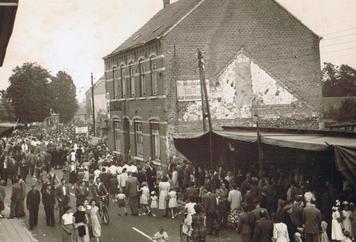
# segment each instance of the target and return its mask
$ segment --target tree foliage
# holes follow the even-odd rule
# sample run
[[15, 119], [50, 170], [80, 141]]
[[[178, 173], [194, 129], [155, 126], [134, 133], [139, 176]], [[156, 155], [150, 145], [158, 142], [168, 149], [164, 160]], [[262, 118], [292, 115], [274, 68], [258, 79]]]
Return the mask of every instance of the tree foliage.
[[356, 101], [353, 100], [349, 98], [343, 101], [340, 108], [339, 109], [336, 114], [336, 118], [341, 121], [347, 121], [356, 120]]
[[9, 98], [5, 90], [1, 90], [0, 93], [0, 120], [3, 121], [15, 121], [14, 109], [10, 99]]
[[52, 95], [52, 107], [54, 112], [58, 113], [60, 118], [60, 122], [66, 123], [72, 119], [74, 115], [78, 108], [78, 104], [76, 98], [76, 88], [73, 82], [72, 77], [63, 71], [59, 71], [54, 78], [53, 76], [51, 84], [50, 82], [50, 87]]
[[356, 96], [356, 70], [347, 65], [336, 66], [330, 63], [325, 63], [322, 71], [323, 77], [323, 97], [339, 97], [352, 96]]
[[17, 66], [13, 71], [12, 75], [9, 79], [10, 85], [7, 90], [7, 94], [13, 106], [16, 119], [22, 122], [26, 123], [39, 121], [43, 121], [48, 116], [49, 116], [51, 104], [51, 96], [48, 83], [50, 76], [49, 72], [38, 64], [32, 63], [24, 63], [21, 67]]

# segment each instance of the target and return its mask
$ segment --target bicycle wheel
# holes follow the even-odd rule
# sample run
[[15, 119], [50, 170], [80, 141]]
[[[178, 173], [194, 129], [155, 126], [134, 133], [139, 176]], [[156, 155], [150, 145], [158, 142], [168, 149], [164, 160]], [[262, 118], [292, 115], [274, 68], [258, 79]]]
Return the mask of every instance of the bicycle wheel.
[[180, 224], [179, 228], [180, 238], [181, 242], [184, 242], [183, 225], [184, 224]]
[[110, 220], [110, 219], [107, 207], [105, 205], [103, 208], [102, 214], [103, 222], [107, 225], [109, 224]]

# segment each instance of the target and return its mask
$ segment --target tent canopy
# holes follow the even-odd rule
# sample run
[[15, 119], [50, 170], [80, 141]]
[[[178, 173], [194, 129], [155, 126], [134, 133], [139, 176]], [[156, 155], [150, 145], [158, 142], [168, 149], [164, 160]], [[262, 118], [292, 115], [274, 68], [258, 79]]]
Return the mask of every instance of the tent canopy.
[[[225, 130], [223, 131], [215, 131], [198, 134], [182, 134], [174, 136], [174, 143], [177, 150], [190, 161], [200, 166], [217, 166], [225, 153], [224, 159], [233, 161], [237, 159], [239, 164], [253, 161], [257, 161], [257, 132], [253, 130]], [[335, 162], [335, 166], [342, 175], [352, 183], [356, 185], [356, 139], [351, 135], [345, 135], [327, 132], [316, 132], [314, 133], [309, 131], [289, 132], [274, 130], [270, 132], [262, 129], [260, 133], [261, 141], [264, 146], [279, 147], [284, 150], [294, 150], [300, 153], [311, 154], [310, 152], [325, 153], [333, 151], [333, 156], [332, 158]], [[229, 153], [234, 153], [234, 157], [225, 157]], [[210, 161], [210, 152], [212, 153], [212, 161]], [[210, 151], [210, 141], [212, 150]]]

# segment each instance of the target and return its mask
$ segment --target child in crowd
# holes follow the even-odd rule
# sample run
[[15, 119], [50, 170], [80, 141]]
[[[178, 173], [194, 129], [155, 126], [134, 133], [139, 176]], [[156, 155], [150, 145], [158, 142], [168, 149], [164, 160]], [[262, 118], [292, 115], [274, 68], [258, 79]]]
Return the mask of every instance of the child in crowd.
[[154, 190], [153, 192], [152, 190], [151, 195], [151, 206], [150, 204], [151, 211], [150, 209], [152, 216], [156, 217], [154, 216], [156, 216], [155, 212], [158, 207], [158, 201], [157, 203], [158, 198]]
[[297, 242], [303, 242], [301, 235], [299, 232], [296, 232], [294, 235], [294, 241]]
[[169, 199], [168, 206], [171, 211], [172, 219], [174, 219], [176, 215], [175, 214], [176, 211], [175, 211], [178, 206], [177, 198], [177, 194], [174, 188], [171, 188], [168, 194]]
[[159, 231], [156, 233], [155, 234], [153, 238], [151, 239], [155, 242], [167, 242], [168, 240], [168, 235], [162, 227], [161, 227]]
[[148, 203], [150, 195], [149, 190], [147, 183], [148, 182], [142, 182], [142, 186], [140, 190], [141, 194], [139, 202], [142, 210], [142, 214], [139, 215], [142, 215], [150, 214], [150, 209]]
[[126, 203], [126, 195], [124, 194], [122, 189], [120, 187], [119, 192], [116, 196], [116, 200], [118, 204], [119, 208], [119, 212], [118, 215], [121, 216], [121, 212], [123, 209], [125, 216], [127, 216]]
[[351, 235], [352, 234], [348, 231], [346, 231], [344, 232], [344, 236], [345, 238], [340, 242], [352, 242]]
[[321, 231], [319, 242], [329, 242], [329, 239], [327, 233], [327, 226], [328, 226], [327, 222], [323, 221], [321, 223], [321, 227], [322, 233]]

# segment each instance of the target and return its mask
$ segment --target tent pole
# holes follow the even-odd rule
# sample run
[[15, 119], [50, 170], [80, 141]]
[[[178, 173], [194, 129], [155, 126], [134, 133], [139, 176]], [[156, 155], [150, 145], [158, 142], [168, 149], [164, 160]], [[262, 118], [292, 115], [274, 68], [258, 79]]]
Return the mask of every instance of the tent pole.
[[260, 129], [259, 124], [258, 117], [256, 114], [256, 126], [257, 136], [258, 156], [259, 170], [259, 174], [262, 178], [263, 168], [263, 152], [261, 138]]

